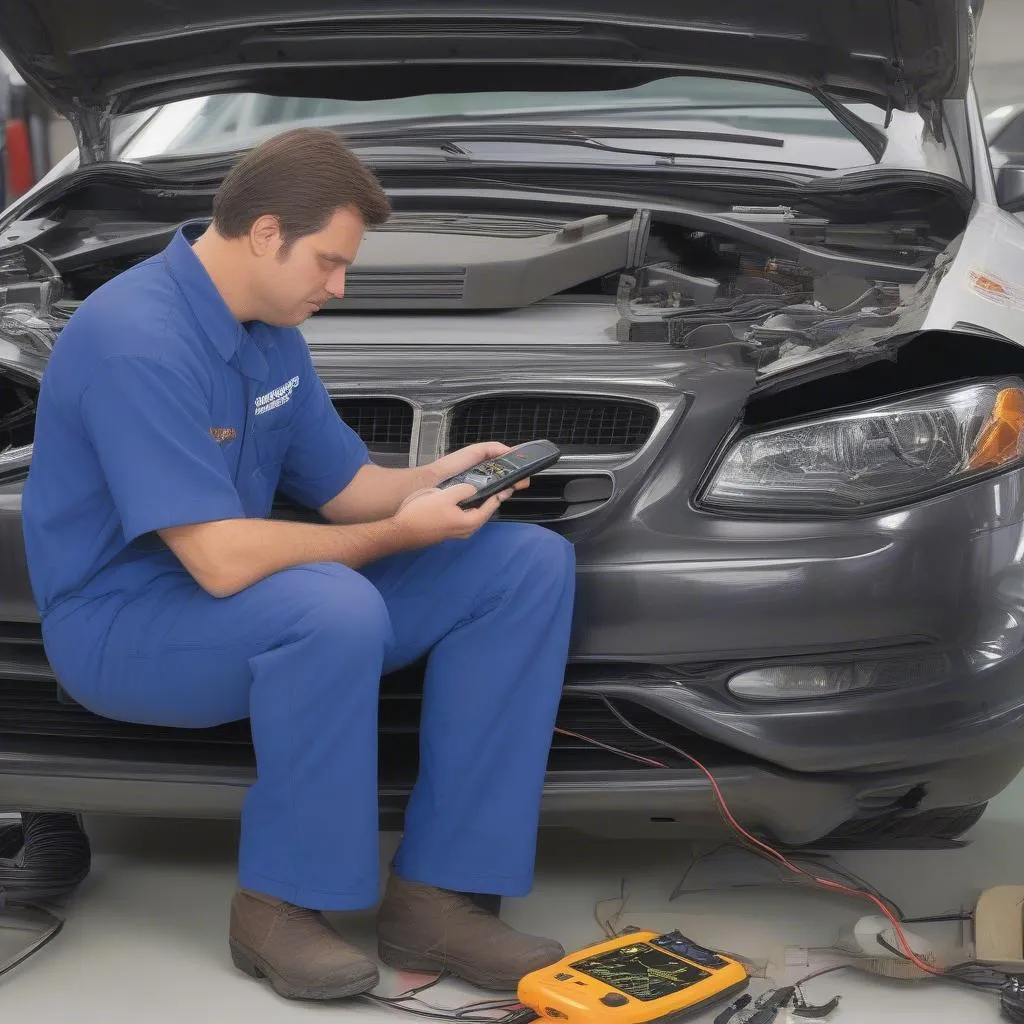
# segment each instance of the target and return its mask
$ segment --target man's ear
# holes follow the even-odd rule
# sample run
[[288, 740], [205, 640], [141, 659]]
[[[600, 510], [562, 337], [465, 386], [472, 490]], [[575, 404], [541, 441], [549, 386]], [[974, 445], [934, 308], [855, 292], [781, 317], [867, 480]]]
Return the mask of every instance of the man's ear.
[[280, 222], [276, 216], [267, 214], [259, 217], [252, 225], [249, 232], [249, 240], [253, 253], [258, 256], [274, 255], [280, 247], [282, 240]]

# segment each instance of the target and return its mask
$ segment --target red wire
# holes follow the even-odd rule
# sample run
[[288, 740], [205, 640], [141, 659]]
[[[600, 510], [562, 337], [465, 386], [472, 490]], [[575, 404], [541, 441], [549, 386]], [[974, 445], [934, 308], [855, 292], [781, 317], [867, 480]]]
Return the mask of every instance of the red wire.
[[[701, 771], [709, 781], [720, 809], [728, 824], [744, 839], [794, 873], [807, 878], [823, 888], [866, 899], [873, 903], [892, 924], [904, 954], [914, 965], [927, 974], [941, 977], [945, 972], [919, 957], [910, 946], [898, 919], [884, 902], [872, 893], [841, 884], [833, 880], [819, 877], [793, 863], [777, 850], [753, 836], [740, 825], [729, 809], [718, 783], [710, 771], [693, 756], [678, 748], [673, 748]], [[593, 739], [560, 729], [555, 730], [559, 732], [656, 767], [669, 767], [663, 763], [626, 752]]]
[[556, 728], [554, 732], [580, 740], [638, 762], [654, 767], [667, 768], [668, 766], [662, 762], [623, 750], [586, 736], [561, 728]]
[[892, 924], [904, 953], [913, 964], [925, 973], [933, 975], [942, 975], [944, 971], [929, 964], [915, 953], [909, 943], [898, 919], [884, 902], [872, 893], [841, 884], [833, 880], [819, 877], [794, 864], [778, 851], [750, 834], [736, 820], [730, 811], [718, 784], [709, 770], [695, 758], [683, 751], [679, 752], [704, 773], [710, 782], [721, 810], [728, 822], [740, 835], [783, 865], [792, 872], [810, 879], [821, 887], [868, 900], [875, 904], [884, 915]]

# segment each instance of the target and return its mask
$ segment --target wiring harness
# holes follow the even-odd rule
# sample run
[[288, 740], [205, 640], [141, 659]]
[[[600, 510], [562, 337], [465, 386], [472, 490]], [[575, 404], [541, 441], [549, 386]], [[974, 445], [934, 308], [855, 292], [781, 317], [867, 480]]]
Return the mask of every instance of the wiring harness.
[[4, 924], [4, 916], [20, 910], [42, 921], [42, 934], [8, 962], [0, 964], [0, 977], [8, 973], [50, 942], [63, 929], [64, 919], [44, 907], [45, 903], [63, 898], [73, 892], [89, 873], [91, 866], [91, 849], [88, 838], [77, 815], [63, 813], [24, 813], [19, 820], [0, 826], [0, 925]]
[[[734, 817], [715, 777], [704, 765], [686, 751], [637, 727], [607, 697], [600, 697], [603, 704], [624, 727], [653, 746], [672, 753], [699, 769], [709, 782], [720, 813], [738, 840], [738, 845], [782, 868], [795, 882], [869, 902], [884, 915], [894, 929], [897, 945], [890, 944], [880, 937], [876, 940], [895, 958], [892, 962], [913, 969], [914, 975], [967, 986], [999, 996], [1001, 1012], [1006, 1019], [1024, 1024], [1024, 979], [980, 963], [968, 962], [941, 968], [916, 954], [908, 941], [902, 925], [928, 921], [962, 920], [964, 915], [946, 915], [930, 918], [906, 919], [898, 905], [862, 879], [831, 864], [812, 865], [810, 870], [799, 862], [815, 859], [806, 854], [792, 853], [788, 856], [749, 832]], [[419, 997], [447, 977], [442, 973], [425, 984], [395, 997], [365, 996], [368, 1001], [418, 1017], [446, 1021], [477, 1022], [489, 1024], [524, 1024], [538, 1019], [536, 1013], [511, 999], [476, 1002], [450, 1009], [429, 1004]], [[792, 1003], [791, 1013], [797, 1018], [821, 1018], [831, 1013], [838, 1004], [838, 997], [818, 1007], [804, 999], [801, 986], [819, 977], [850, 968], [853, 964], [840, 964], [815, 971], [792, 985], [768, 991], [757, 1001], [743, 997], [716, 1017], [715, 1024], [774, 1024], [779, 1013]], [[626, 751], [585, 735], [559, 728], [555, 731], [656, 769], [670, 767], [666, 762]], [[606, 934], [615, 934], [608, 922], [602, 922], [595, 907], [595, 918]], [[615, 899], [625, 901], [625, 892]], [[828, 878], [822, 871], [838, 876]], [[673, 896], [681, 890], [682, 880]]]
[[[798, 854], [787, 856], [750, 833], [734, 817], [714, 776], [703, 764], [684, 750], [637, 727], [605, 696], [601, 701], [625, 728], [649, 742], [684, 759], [699, 770], [707, 778], [722, 817], [739, 839], [741, 846], [789, 871], [798, 881], [843, 895], [864, 900], [874, 905], [892, 925], [898, 942], [894, 945], [880, 937], [876, 940], [899, 962], [913, 967], [919, 976], [952, 982], [998, 995], [1002, 1014], [1008, 1020], [1024, 1024], [1024, 978], [981, 962], [968, 962], [940, 967], [917, 955], [909, 944], [902, 925], [914, 922], [906, 919], [896, 905], [875, 889], [854, 876], [846, 875], [841, 882], [800, 866]], [[635, 759], [635, 755], [592, 741], [597, 745]], [[643, 758], [650, 766], [669, 767], [664, 762]], [[935, 918], [920, 918], [916, 921], [957, 919], [957, 915]], [[765, 1024], [775, 1018], [767, 1016], [766, 1010], [759, 1010]], [[801, 984], [822, 973], [843, 968], [837, 967], [810, 975]]]

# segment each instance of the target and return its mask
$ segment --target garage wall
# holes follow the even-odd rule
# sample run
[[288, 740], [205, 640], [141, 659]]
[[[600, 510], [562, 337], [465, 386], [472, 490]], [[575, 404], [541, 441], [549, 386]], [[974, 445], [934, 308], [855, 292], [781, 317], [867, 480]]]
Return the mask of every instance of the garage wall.
[[69, 122], [62, 118], [54, 117], [50, 126], [50, 143], [51, 163], [55, 164], [76, 147], [76, 141], [74, 133]]
[[1000, 104], [1024, 100], [1024, 0], [986, 0], [980, 28], [976, 61], [975, 79], [982, 106], [986, 111]]

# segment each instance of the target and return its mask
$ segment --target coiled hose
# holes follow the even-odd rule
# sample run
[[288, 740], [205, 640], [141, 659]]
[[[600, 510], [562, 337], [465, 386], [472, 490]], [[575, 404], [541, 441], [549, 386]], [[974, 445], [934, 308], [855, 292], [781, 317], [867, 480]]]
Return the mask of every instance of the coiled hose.
[[91, 846], [78, 816], [67, 813], [23, 813], [20, 821], [0, 825], [0, 926], [6, 913], [21, 907], [40, 919], [46, 927], [41, 936], [7, 963], [0, 963], [0, 977], [12, 970], [52, 940], [63, 929], [63, 919], [39, 905], [66, 896], [73, 892], [89, 873], [91, 866]]
[[76, 815], [65, 813], [25, 813], [20, 820], [0, 829], [0, 912], [8, 905], [34, 905], [67, 896], [85, 879], [91, 869], [91, 850], [88, 838]]

